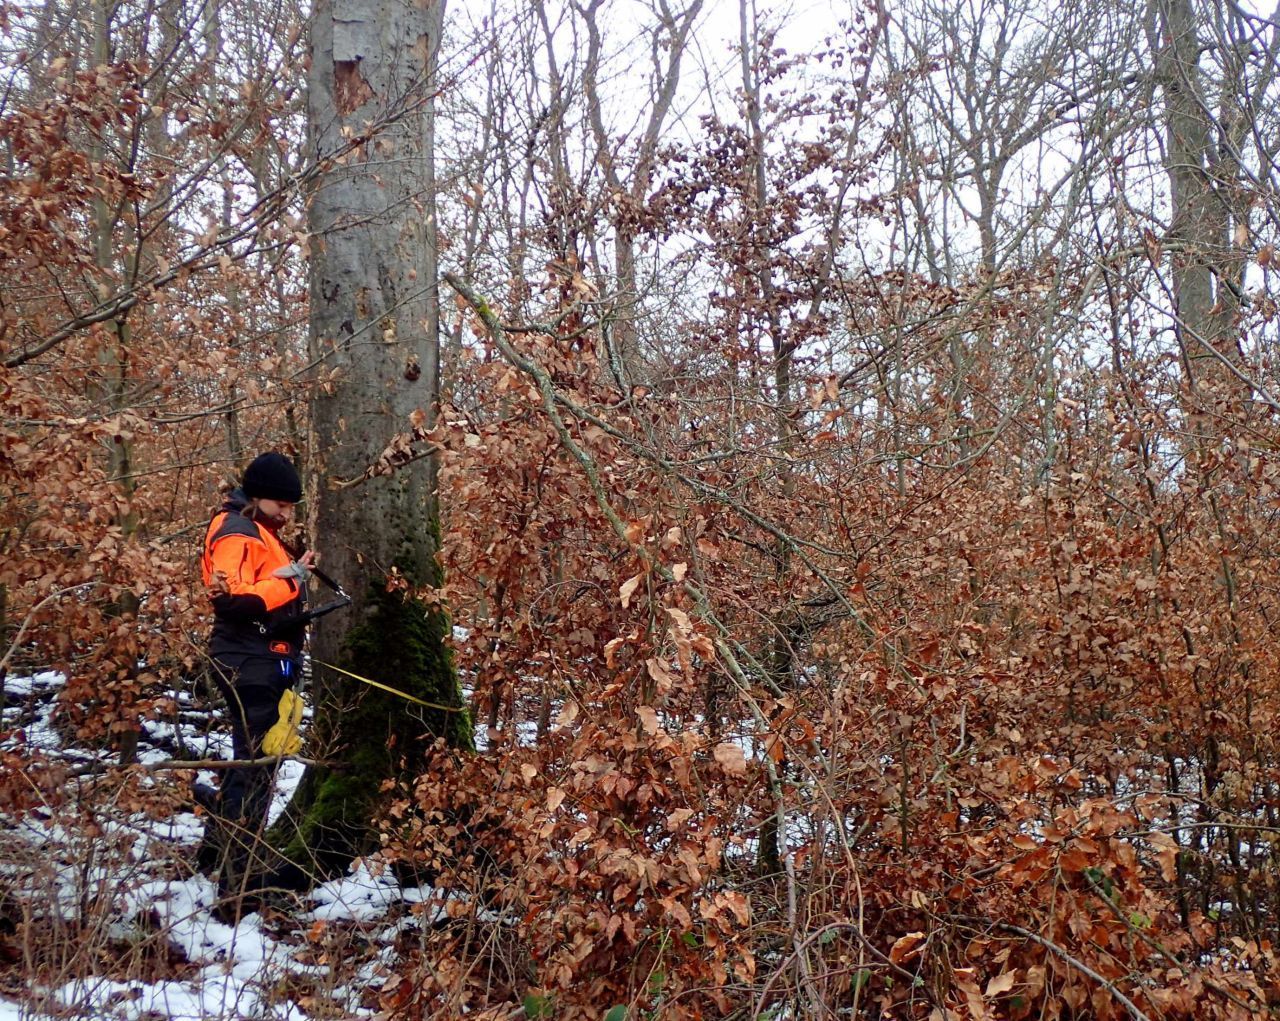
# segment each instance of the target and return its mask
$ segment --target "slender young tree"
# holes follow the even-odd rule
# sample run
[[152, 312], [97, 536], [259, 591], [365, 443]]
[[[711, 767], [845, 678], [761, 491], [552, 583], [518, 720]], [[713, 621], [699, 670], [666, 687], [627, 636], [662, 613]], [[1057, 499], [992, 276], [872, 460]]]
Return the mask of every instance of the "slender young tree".
[[[587, 29], [588, 47], [583, 79], [592, 137], [597, 148], [596, 159], [614, 202], [609, 213], [614, 235], [614, 271], [619, 309], [612, 330], [606, 333], [607, 351], [614, 374], [624, 386], [647, 383], [637, 329], [642, 297], [637, 266], [637, 220], [656, 178], [660, 142], [680, 83], [681, 65], [693, 27], [703, 8], [703, 0], [697, 0], [675, 11], [662, 0], [655, 6], [652, 33], [650, 78], [652, 93], [643, 127], [637, 126], [638, 139], [613, 139], [604, 118], [604, 106], [600, 93], [602, 42], [599, 15], [603, 0], [576, 5]], [[629, 168], [621, 157], [624, 140], [635, 150]]]

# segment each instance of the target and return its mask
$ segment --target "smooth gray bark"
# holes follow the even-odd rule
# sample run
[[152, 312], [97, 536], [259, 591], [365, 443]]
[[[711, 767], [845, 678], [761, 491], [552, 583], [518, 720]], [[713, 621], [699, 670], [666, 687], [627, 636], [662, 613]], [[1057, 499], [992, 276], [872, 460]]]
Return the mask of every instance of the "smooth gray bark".
[[[1162, 96], [1166, 147], [1165, 162], [1170, 185], [1171, 217], [1168, 233], [1176, 329], [1191, 392], [1201, 391], [1210, 382], [1223, 381], [1219, 399], [1234, 388], [1220, 361], [1239, 362], [1234, 333], [1243, 277], [1243, 255], [1231, 238], [1233, 223], [1248, 229], [1247, 211], [1234, 208], [1239, 196], [1239, 152], [1244, 126], [1238, 114], [1234, 82], [1224, 73], [1215, 105], [1200, 61], [1202, 20], [1191, 0], [1155, 0], [1152, 8], [1155, 72]], [[1224, 71], [1230, 69], [1229, 46], [1224, 46]]]
[[[323, 486], [314, 523], [330, 574], [352, 580], [406, 561], [417, 565], [432, 562], [436, 547], [428, 522], [433, 500], [432, 475], [428, 461], [351, 488], [331, 488], [338, 482], [358, 478], [418, 409], [430, 417], [436, 404], [437, 349], [430, 286], [436, 268], [427, 241], [430, 172], [426, 148], [432, 60], [441, 21], [441, 5], [387, 0], [332, 0], [318, 4], [314, 17], [309, 109], [312, 151], [320, 161], [366, 131], [373, 135], [367, 144], [330, 168], [310, 197], [311, 273], [311, 353], [319, 386], [312, 405], [316, 472]], [[320, 656], [336, 655], [337, 628], [318, 630], [316, 642]]]
[[[415, 775], [436, 736], [454, 745], [470, 743], [466, 717], [446, 643], [445, 615], [398, 589], [438, 585], [438, 522], [433, 461], [407, 458], [393, 472], [358, 481], [399, 435], [434, 417], [439, 392], [431, 117], [435, 57], [443, 14], [440, 0], [321, 0], [313, 18], [308, 112], [313, 156], [322, 163], [355, 140], [368, 139], [326, 168], [309, 200], [311, 349], [317, 387], [312, 400], [315, 531], [327, 572], [345, 583], [355, 600], [350, 610], [322, 619], [314, 637], [318, 740], [339, 748], [349, 767], [341, 772], [310, 770], [291, 809], [287, 853], [296, 861], [310, 855], [325, 873], [371, 845], [369, 825], [382, 780]], [[449, 709], [424, 709], [326, 668], [331, 663]]]

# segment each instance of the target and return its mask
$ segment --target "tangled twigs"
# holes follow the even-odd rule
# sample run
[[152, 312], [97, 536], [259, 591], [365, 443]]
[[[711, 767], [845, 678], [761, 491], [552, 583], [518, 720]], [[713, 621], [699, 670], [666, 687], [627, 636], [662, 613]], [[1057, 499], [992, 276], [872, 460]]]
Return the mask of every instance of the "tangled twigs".
[[33, 606], [28, 612], [0, 660], [0, 680], [4, 677], [4, 673], [16, 649], [20, 647], [28, 629], [40, 611], [47, 605], [58, 600], [63, 596], [82, 589], [87, 589], [96, 586], [98, 582], [88, 582], [53, 591]]
[[[806, 951], [813, 943], [829, 933], [844, 930], [852, 931], [861, 945], [888, 968], [910, 983], [914, 983], [917, 976], [898, 965], [865, 937], [860, 924], [850, 921], [841, 921], [827, 924], [817, 929], [798, 942], [793, 950], [772, 973], [758, 996], [752, 1014], [753, 1018], [762, 1016], [770, 993], [776, 980], [800, 954]], [[932, 995], [926, 988], [925, 994], [933, 1004]]]
[[1145, 1013], [1111, 981], [1052, 941], [1029, 930], [1014, 924], [967, 916], [949, 916], [955, 921], [970, 925], [991, 928], [1015, 935], [1037, 944], [1056, 956], [1106, 990], [1117, 1002], [1121, 1004], [1135, 1021], [1151, 1021], [1150, 1017]]

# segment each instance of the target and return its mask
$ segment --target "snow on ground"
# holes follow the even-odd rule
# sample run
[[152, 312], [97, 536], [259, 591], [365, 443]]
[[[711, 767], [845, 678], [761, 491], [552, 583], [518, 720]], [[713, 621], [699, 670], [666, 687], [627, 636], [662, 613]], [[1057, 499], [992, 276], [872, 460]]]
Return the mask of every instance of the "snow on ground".
[[[384, 979], [392, 950], [387, 946], [358, 968], [334, 954], [348, 971], [340, 978], [308, 942], [307, 928], [341, 932], [349, 926], [369, 942], [391, 943], [404, 928], [442, 914], [441, 893], [431, 887], [403, 890], [388, 873], [357, 861], [348, 877], [320, 886], [298, 904], [299, 912], [249, 913], [234, 927], [218, 921], [210, 911], [219, 898], [213, 881], [194, 871], [192, 860], [204, 831], [205, 817], [183, 810], [160, 819], [114, 806], [95, 807], [87, 828], [83, 806], [63, 820], [53, 811], [35, 811], [18, 820], [0, 813], [0, 893], [10, 891], [22, 900], [29, 917], [54, 930], [63, 925], [74, 958], [75, 940], [96, 939], [102, 948], [127, 957], [132, 948], [162, 948], [169, 963], [160, 979], [133, 978], [120, 959], [97, 968], [64, 968], [67, 978], [32, 990], [22, 1004], [0, 996], [0, 1021], [45, 1021], [56, 1016], [133, 1021], [214, 1021], [244, 1018], [305, 1021], [310, 1017], [298, 1001], [314, 1000], [321, 1016], [372, 1017], [368, 987]], [[23, 745], [76, 762], [110, 757], [65, 749], [52, 722], [53, 696], [65, 679], [49, 672], [5, 681], [6, 706], [0, 719], [0, 749]], [[140, 743], [139, 760], [149, 764], [171, 758], [175, 746], [198, 756], [224, 757], [231, 752], [228, 735], [204, 727], [208, 714], [189, 711], [193, 700], [179, 696], [183, 710], [173, 720], [148, 722]], [[272, 819], [282, 811], [303, 773], [301, 764], [287, 761], [278, 771], [271, 809]]]
[[389, 873], [375, 874], [364, 861], [355, 863], [350, 874], [341, 880], [324, 884], [310, 894], [316, 907], [304, 917], [314, 920], [352, 919], [362, 921], [372, 921], [386, 916], [388, 908], [405, 899], [404, 892]]
[[21, 698], [29, 696], [36, 692], [46, 692], [59, 687], [65, 683], [65, 676], [57, 671], [44, 671], [25, 677], [7, 677], [4, 683], [5, 694], [10, 698]]

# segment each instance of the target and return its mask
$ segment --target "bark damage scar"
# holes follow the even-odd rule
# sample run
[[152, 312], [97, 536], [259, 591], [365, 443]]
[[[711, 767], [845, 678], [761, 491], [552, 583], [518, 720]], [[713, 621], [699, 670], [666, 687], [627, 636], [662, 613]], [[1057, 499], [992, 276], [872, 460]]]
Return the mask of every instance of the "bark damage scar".
[[374, 98], [374, 92], [359, 71], [359, 60], [338, 60], [334, 62], [335, 74], [334, 99], [339, 115], [346, 116], [354, 112]]
[[429, 69], [430, 65], [431, 51], [430, 39], [429, 34], [419, 34], [411, 48], [412, 53], [416, 60], [421, 63], [424, 69]]

